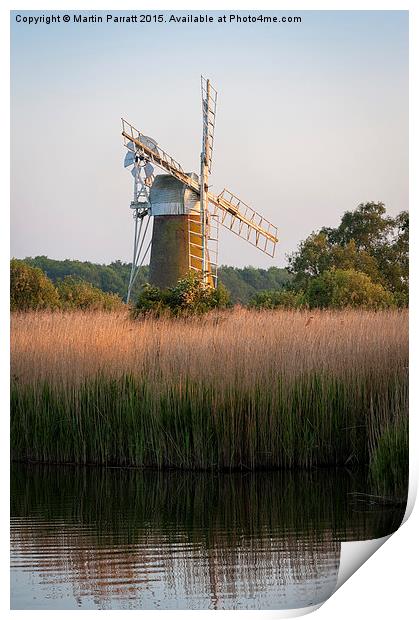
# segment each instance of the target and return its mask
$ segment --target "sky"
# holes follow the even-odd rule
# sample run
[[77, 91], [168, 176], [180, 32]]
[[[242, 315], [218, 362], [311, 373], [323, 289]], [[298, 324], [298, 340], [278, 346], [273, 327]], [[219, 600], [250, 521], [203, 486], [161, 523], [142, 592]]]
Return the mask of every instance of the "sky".
[[[336, 226], [345, 211], [355, 209], [360, 202], [382, 201], [393, 215], [408, 207], [408, 13], [404, 11], [296, 11], [292, 13], [263, 11], [264, 15], [300, 15], [303, 23], [271, 24], [81, 23], [32, 24], [16, 23], [16, 16], [65, 15], [65, 11], [11, 12], [11, 254], [17, 258], [39, 255], [107, 263], [117, 259], [131, 261], [133, 222], [129, 205], [132, 194], [132, 176], [123, 167], [124, 148], [121, 133], [121, 115], [156, 141], [188, 171], [198, 172], [202, 130], [200, 75], [208, 76], [219, 92], [210, 190], [218, 194], [225, 186], [278, 227], [280, 242], [273, 260], [227, 230], [220, 231], [219, 264], [265, 267], [286, 265], [286, 256], [297, 249], [299, 242], [323, 226]], [[82, 15], [106, 16], [106, 12], [83, 11]], [[114, 16], [127, 16], [133, 13], [111, 11]], [[191, 15], [191, 11], [177, 11], [174, 15]], [[223, 11], [206, 12], [217, 18]], [[226, 11], [245, 16], [248, 12]], [[163, 13], [166, 21], [173, 12]]]

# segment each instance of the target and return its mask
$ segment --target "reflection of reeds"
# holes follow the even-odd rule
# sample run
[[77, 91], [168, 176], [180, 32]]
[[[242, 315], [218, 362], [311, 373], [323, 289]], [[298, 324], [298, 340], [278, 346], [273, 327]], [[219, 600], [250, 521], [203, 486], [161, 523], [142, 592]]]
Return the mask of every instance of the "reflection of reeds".
[[11, 490], [12, 540], [13, 565], [41, 572], [44, 583], [71, 582], [75, 597], [93, 596], [103, 608], [117, 597], [145, 606], [151, 604], [147, 594], [158, 583], [157, 594], [173, 601], [181, 594], [197, 605], [204, 600], [213, 607], [252, 605], [251, 600], [264, 600], [264, 591], [274, 590], [276, 598], [271, 599], [277, 606], [291, 584], [298, 585], [301, 597], [325, 595], [325, 587], [334, 588], [339, 562], [340, 540], [368, 539], [383, 536], [395, 530], [403, 517], [401, 511], [353, 512], [348, 504], [348, 491], [365, 487], [365, 480], [343, 472], [261, 472], [225, 474], [181, 472], [160, 472], [117, 469], [33, 467], [12, 466]]
[[[93, 547], [91, 534], [77, 524], [53, 529], [48, 522], [23, 523], [16, 521], [12, 530], [12, 568], [29, 568], [33, 574], [39, 574], [41, 583], [54, 593], [61, 582], [69, 584], [75, 599], [94, 597], [96, 607], [105, 608], [120, 600], [119, 606], [145, 609], [154, 607], [205, 608], [249, 608], [262, 606], [257, 601], [269, 601], [262, 608], [300, 606], [322, 602], [331, 595], [336, 585], [340, 553], [340, 543], [326, 538], [320, 541], [296, 539], [292, 536], [279, 540], [275, 538], [247, 541], [236, 548], [221, 545], [209, 550], [198, 542], [188, 543], [181, 534], [175, 541], [171, 532], [159, 532], [157, 538], [152, 532], [138, 531], [138, 540], [130, 547]], [[290, 586], [298, 589], [299, 598], [292, 606], [287, 600], [287, 590]]]
[[[30, 518], [34, 515], [48, 522], [79, 522], [94, 530], [97, 535], [96, 544], [101, 545], [103, 536], [106, 542], [132, 544], [137, 540], [137, 532], [148, 524], [155, 532], [181, 529], [190, 541], [195, 541], [195, 534], [207, 548], [216, 546], [220, 541], [217, 537], [222, 534], [224, 546], [237, 546], [245, 538], [262, 538], [266, 534], [274, 534], [282, 539], [292, 531], [296, 536], [323, 539], [323, 535], [343, 541], [378, 538], [393, 532], [399, 525], [403, 516], [402, 507], [389, 510], [384, 506], [374, 511], [359, 511], [353, 504], [352, 496], [353, 492], [369, 490], [364, 472], [350, 473], [341, 469], [334, 469], [292, 472], [283, 470], [245, 473], [189, 472], [87, 467], [83, 468], [13, 464], [11, 474], [11, 514], [22, 519]], [[205, 531], [205, 540], [200, 539]]]
[[283, 467], [368, 462], [385, 430], [405, 423], [407, 412], [407, 312], [310, 312], [310, 324], [307, 313], [287, 311], [261, 312], [241, 310], [197, 319], [131, 321], [126, 314], [38, 313], [12, 316], [12, 451], [14, 457], [40, 460], [187, 467]]

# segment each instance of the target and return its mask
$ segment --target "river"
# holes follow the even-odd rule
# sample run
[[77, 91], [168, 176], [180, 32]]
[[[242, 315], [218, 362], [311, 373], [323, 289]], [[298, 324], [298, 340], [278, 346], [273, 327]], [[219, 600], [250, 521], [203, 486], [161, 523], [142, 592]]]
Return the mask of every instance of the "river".
[[230, 473], [141, 471], [130, 469], [11, 464], [11, 608], [17, 609], [285, 609], [305, 607], [321, 603], [331, 595], [336, 585], [339, 568], [341, 541], [377, 539], [396, 530], [403, 518], [403, 508], [365, 503], [354, 493], [369, 490], [365, 473], [334, 469], [306, 472], [260, 472]]

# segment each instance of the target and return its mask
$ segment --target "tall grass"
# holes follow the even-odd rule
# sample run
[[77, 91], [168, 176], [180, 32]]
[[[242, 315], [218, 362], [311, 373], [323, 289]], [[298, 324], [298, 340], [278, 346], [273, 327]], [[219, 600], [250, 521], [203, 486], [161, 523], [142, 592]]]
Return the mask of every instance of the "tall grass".
[[[12, 454], [14, 458], [55, 462], [97, 463], [163, 467], [216, 468], [305, 467], [386, 461], [380, 454], [390, 449], [392, 429], [399, 429], [397, 441], [407, 444], [407, 370], [408, 342], [407, 312], [403, 311], [368, 312], [364, 311], [261, 311], [236, 310], [193, 319], [132, 321], [126, 313], [47, 313], [15, 314], [12, 318]], [[393, 451], [396, 459], [405, 459], [398, 448]], [[377, 486], [383, 486], [377, 474]]]

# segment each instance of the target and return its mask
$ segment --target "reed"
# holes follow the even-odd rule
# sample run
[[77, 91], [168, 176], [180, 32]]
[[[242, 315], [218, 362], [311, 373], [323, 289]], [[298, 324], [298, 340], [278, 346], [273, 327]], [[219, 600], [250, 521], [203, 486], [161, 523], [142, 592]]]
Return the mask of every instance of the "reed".
[[[390, 452], [397, 472], [407, 454], [401, 446], [407, 445], [407, 388], [408, 324], [406, 311], [255, 311], [239, 309], [196, 318], [132, 320], [128, 313], [17, 313], [12, 316], [12, 458], [23, 460], [188, 468], [193, 469], [304, 467], [374, 463], [378, 473]], [[392, 430], [397, 429], [397, 448], [390, 448]], [[379, 474], [374, 474], [378, 487], [384, 486]]]

